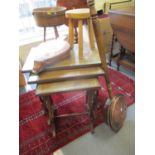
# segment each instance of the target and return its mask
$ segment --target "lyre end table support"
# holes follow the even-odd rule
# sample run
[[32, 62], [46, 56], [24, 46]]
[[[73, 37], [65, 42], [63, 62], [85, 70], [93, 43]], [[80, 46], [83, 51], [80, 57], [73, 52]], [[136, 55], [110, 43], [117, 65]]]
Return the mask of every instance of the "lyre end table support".
[[54, 116], [54, 110], [53, 101], [50, 95], [45, 95], [47, 96], [40, 96], [40, 101], [42, 102], [42, 106], [44, 110], [44, 114], [48, 114], [48, 118], [49, 116], [48, 120], [47, 124], [48, 122], [48, 125], [52, 125], [52, 133], [54, 138], [56, 135], [55, 127]]
[[86, 90], [86, 100], [87, 108], [87, 112], [75, 113], [65, 114], [56, 116], [55, 113], [55, 109], [53, 103], [52, 97], [51, 95], [53, 94], [46, 94], [48, 95], [40, 94], [39, 97], [42, 104], [42, 106], [44, 110], [44, 114], [48, 114], [48, 119], [47, 123], [52, 126], [52, 133], [53, 137], [56, 137], [56, 131], [55, 118], [58, 117], [68, 117], [82, 115], [88, 115], [90, 120], [90, 129], [93, 134], [94, 132], [94, 125], [96, 117], [95, 118], [95, 113], [94, 111], [97, 103], [98, 89], [99, 88], [93, 89], [95, 88]]

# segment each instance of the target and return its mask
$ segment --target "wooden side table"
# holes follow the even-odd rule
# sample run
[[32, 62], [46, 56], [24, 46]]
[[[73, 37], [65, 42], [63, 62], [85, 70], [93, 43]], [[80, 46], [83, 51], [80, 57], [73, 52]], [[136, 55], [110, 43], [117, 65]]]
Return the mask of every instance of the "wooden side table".
[[[86, 51], [88, 52], [83, 51], [83, 57], [79, 57], [78, 52], [78, 47], [76, 44], [73, 49], [71, 51], [71, 56], [65, 60], [60, 62], [53, 65], [48, 66], [44, 71], [37, 75], [31, 74], [28, 81], [29, 84], [37, 84], [36, 93], [36, 95], [40, 96], [40, 98], [43, 104], [45, 111], [48, 115], [48, 123], [53, 126], [52, 132], [54, 137], [55, 136], [56, 136], [55, 118], [60, 116], [55, 116], [55, 113], [54, 113], [51, 95], [55, 93], [67, 92], [71, 91], [84, 90], [87, 92], [86, 99], [86, 103], [88, 106], [88, 111], [87, 111], [83, 113], [82, 114], [88, 115], [91, 121], [90, 122], [91, 131], [93, 132], [93, 126], [95, 119], [94, 111], [96, 98], [98, 93], [97, 92], [97, 91], [100, 86], [97, 77], [101, 75], [103, 77], [105, 73], [101, 67], [101, 62], [98, 51], [96, 49], [90, 50]], [[30, 51], [30, 53], [23, 68], [23, 72], [32, 72], [33, 66], [34, 55], [33, 51]], [[76, 114], [66, 114], [59, 117], [71, 117], [79, 115], [82, 115], [78, 113], [74, 113]]]
[[[121, 45], [120, 53], [119, 54], [114, 60], [116, 60], [117, 64], [117, 70], [119, 70], [119, 66], [122, 65], [129, 69], [131, 69], [133, 72], [135, 69], [134, 59], [135, 55], [135, 10], [134, 6], [129, 6], [127, 7], [109, 11], [109, 15], [111, 24], [114, 34], [118, 40]], [[133, 61], [129, 61], [129, 57], [128, 59], [127, 56], [131, 57], [131, 60], [133, 60]]]
[[[97, 79], [96, 78], [92, 78], [92, 79], [71, 80], [67, 81], [57, 82], [48, 83], [40, 84], [37, 85], [36, 94], [37, 95], [39, 96], [42, 103], [43, 108], [46, 114], [47, 112], [48, 116], [48, 125], [52, 125], [52, 133], [55, 138], [56, 135], [56, 131], [55, 118], [58, 117], [70, 117], [82, 115], [89, 115], [90, 123], [90, 128], [92, 133], [94, 132], [94, 128], [95, 114], [94, 112], [95, 106], [97, 102], [98, 88], [99, 90], [100, 85]], [[72, 91], [77, 91], [79, 90], [85, 90], [86, 92], [86, 103], [88, 106], [88, 110], [84, 112], [77, 113], [73, 113], [60, 115], [55, 115], [55, 111], [52, 98], [51, 95], [55, 93], [70, 92], [68, 91], [74, 92]]]

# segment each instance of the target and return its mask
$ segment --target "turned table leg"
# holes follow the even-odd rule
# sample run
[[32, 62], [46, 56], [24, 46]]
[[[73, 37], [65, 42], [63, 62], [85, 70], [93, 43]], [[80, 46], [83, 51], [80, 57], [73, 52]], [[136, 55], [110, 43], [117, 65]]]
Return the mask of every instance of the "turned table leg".
[[39, 98], [42, 104], [42, 108], [44, 112], [44, 114], [48, 114], [48, 110], [45, 100], [44, 102], [44, 98], [45, 97], [41, 96]]
[[56, 135], [55, 123], [54, 116], [55, 118], [54, 114], [54, 110], [53, 101], [50, 96], [43, 96], [41, 97], [44, 107], [45, 105], [47, 110], [48, 108], [48, 118], [49, 116], [48, 121], [48, 125], [52, 125], [52, 132], [54, 138]]
[[94, 133], [94, 118], [95, 120], [94, 113], [94, 107], [95, 99], [97, 99], [97, 93], [94, 93], [97, 91], [93, 90], [88, 90], [86, 96], [86, 100], [88, 107], [88, 111], [90, 119], [90, 128], [92, 133]]
[[92, 102], [93, 106], [92, 104], [93, 110], [93, 115], [95, 121], [96, 119], [95, 108], [96, 110], [97, 106], [98, 98], [97, 100], [98, 96], [98, 90], [95, 90], [94, 93], [93, 100], [93, 104]]
[[124, 50], [123, 46], [121, 46], [120, 52], [117, 62], [117, 69], [119, 72], [120, 62], [123, 57], [124, 57], [125, 53], [125, 48]]

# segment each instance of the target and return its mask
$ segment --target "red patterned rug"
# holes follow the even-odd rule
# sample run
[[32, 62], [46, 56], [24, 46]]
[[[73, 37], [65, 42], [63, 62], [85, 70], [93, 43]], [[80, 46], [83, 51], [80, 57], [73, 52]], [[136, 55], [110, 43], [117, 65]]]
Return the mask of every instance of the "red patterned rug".
[[[41, 108], [41, 103], [38, 97], [36, 96], [34, 91], [32, 91], [27, 93], [20, 95], [19, 100], [20, 107], [19, 114], [19, 131], [20, 142], [19, 146], [20, 150], [20, 155], [47, 155], [79, 137], [90, 131], [89, 120], [88, 116], [81, 116], [62, 118], [57, 118], [56, 123], [57, 133], [57, 137], [53, 138], [51, 134], [51, 128], [47, 124], [47, 116], [45, 116], [43, 111]], [[61, 114], [68, 113], [86, 111], [85, 98], [85, 91], [79, 91], [75, 92], [58, 94], [52, 96], [54, 101], [55, 109], [57, 114]], [[113, 94], [118, 94], [116, 93], [124, 94], [129, 105], [133, 104], [135, 99], [135, 89], [134, 80], [133, 80], [121, 73], [112, 69], [109, 69], [110, 79], [111, 81]], [[96, 109], [97, 118], [96, 125], [98, 125], [104, 122], [103, 106], [107, 98], [107, 92], [104, 78], [99, 76], [99, 80], [102, 87], [99, 92], [98, 103], [100, 108]]]

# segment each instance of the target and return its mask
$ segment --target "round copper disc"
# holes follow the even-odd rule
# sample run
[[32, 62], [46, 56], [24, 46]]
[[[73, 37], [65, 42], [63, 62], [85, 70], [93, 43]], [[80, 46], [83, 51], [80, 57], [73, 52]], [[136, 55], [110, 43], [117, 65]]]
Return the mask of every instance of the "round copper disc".
[[120, 95], [116, 95], [112, 98], [111, 105], [109, 107], [109, 122], [111, 123], [109, 123], [111, 127], [112, 130], [116, 132], [120, 130], [121, 126], [122, 127], [126, 117], [127, 109], [127, 104], [123, 96], [124, 95], [122, 95], [118, 94]]

